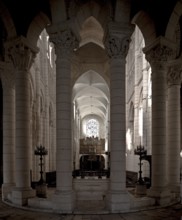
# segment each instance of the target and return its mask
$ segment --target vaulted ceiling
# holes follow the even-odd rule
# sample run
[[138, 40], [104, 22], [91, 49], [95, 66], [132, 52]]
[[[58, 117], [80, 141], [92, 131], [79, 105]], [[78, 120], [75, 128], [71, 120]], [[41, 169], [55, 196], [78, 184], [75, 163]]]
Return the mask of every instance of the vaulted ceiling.
[[[12, 17], [16, 27], [17, 33], [20, 35], [25, 35], [31, 22], [37, 14], [41, 11], [46, 14], [51, 21], [52, 18], [50, 5], [51, 5], [52, 0], [2, 0], [2, 1], [9, 11]], [[139, 11], [143, 10], [147, 12], [155, 22], [157, 29], [159, 35], [164, 33], [166, 25], [169, 19], [169, 17], [177, 1], [178, 0], [126, 0], [129, 2], [131, 1], [131, 10], [130, 16], [132, 21], [133, 16]], [[65, 6], [67, 11], [71, 1], [75, 1], [77, 5], [78, 4], [84, 4], [88, 2], [96, 2], [102, 5], [106, 4], [110, 1], [113, 8], [113, 14], [114, 14], [117, 6], [117, 2], [120, 2], [121, 0], [99, 0], [59, 0], [65, 2]]]
[[[137, 13], [142, 10], [150, 16], [154, 23], [157, 36], [165, 34], [167, 24], [175, 5], [178, 0], [103, 0], [53, 0], [0, 0], [0, 14], [3, 14], [2, 3], [6, 8], [14, 24], [17, 36], [22, 35], [26, 37], [31, 23], [38, 14], [42, 12], [47, 16], [50, 25], [54, 16], [52, 7], [53, 3], [59, 2], [59, 6], [63, 7], [58, 14], [60, 13], [60, 17], [64, 17], [65, 20], [69, 20], [72, 12], [71, 10], [74, 1], [74, 7], [79, 7], [89, 3], [92, 9], [93, 3], [99, 4], [102, 9], [106, 5], [111, 5], [107, 8], [112, 11], [110, 13], [109, 11], [110, 19], [114, 21], [122, 14], [121, 7], [122, 9], [122, 3], [127, 3], [129, 6], [130, 22], [134, 18]], [[86, 69], [82, 73], [83, 75], [78, 78], [73, 86], [73, 100], [76, 102], [82, 117], [86, 116], [88, 114], [96, 114], [103, 118], [107, 115], [108, 111], [109, 95], [109, 86], [107, 81], [101, 76], [104, 71], [107, 75], [107, 70], [97, 70], [96, 65], [102, 64], [103, 66], [108, 62], [108, 58], [104, 49], [103, 41], [104, 31], [102, 26], [94, 17], [90, 16], [80, 25], [79, 33], [80, 41], [79, 49], [75, 53], [77, 58], [83, 63], [82, 67]], [[7, 39], [6, 28], [0, 18], [0, 50], [3, 55], [3, 42]], [[88, 63], [89, 69], [83, 66]], [[90, 12], [94, 12], [93, 8]], [[72, 14], [73, 18], [74, 14]]]

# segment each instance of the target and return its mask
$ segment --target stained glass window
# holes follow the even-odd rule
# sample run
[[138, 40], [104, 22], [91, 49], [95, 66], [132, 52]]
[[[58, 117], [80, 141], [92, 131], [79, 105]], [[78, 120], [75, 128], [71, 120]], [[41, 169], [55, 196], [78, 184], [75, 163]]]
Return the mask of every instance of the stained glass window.
[[98, 137], [99, 135], [99, 125], [98, 121], [94, 119], [91, 119], [87, 122], [86, 127], [86, 135], [89, 137], [93, 137], [91, 136]]

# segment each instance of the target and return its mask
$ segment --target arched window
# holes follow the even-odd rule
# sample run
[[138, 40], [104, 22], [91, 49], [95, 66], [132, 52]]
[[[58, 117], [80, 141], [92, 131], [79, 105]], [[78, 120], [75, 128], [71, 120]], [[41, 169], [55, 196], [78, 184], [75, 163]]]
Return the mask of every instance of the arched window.
[[89, 119], [86, 125], [86, 133], [87, 137], [93, 137], [91, 136], [98, 137], [99, 135], [99, 125], [98, 121], [94, 119], [90, 119], [90, 121]]

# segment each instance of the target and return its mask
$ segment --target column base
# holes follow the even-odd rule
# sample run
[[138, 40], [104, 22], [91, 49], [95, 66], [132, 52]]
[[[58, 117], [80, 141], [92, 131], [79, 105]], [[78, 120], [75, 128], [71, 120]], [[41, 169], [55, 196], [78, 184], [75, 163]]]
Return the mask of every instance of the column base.
[[180, 194], [180, 184], [178, 185], [169, 185], [168, 187], [172, 193]]
[[124, 190], [122, 191], [112, 191], [108, 192], [107, 199], [107, 203], [108, 209], [109, 209], [111, 213], [122, 213], [126, 212], [130, 210], [130, 197], [128, 192]]
[[73, 212], [75, 203], [75, 196], [73, 191], [64, 192], [58, 191], [56, 191], [52, 198], [52, 207], [55, 212], [60, 213], [65, 213], [69, 214]]
[[9, 198], [13, 188], [15, 187], [15, 184], [11, 183], [5, 183], [3, 184], [2, 185], [2, 199], [3, 201], [8, 200], [9, 200]]
[[12, 191], [12, 203], [16, 205], [23, 206], [27, 205], [28, 203], [28, 199], [31, 198], [35, 197], [36, 195], [36, 191], [31, 188], [27, 187], [28, 188], [20, 187], [14, 187]]
[[36, 196], [42, 198], [46, 198], [47, 196], [47, 184], [45, 183], [41, 183], [43, 184], [38, 184], [35, 186], [36, 192]]
[[155, 200], [156, 205], [161, 205], [161, 206], [170, 204], [171, 200], [171, 194], [169, 189], [158, 187], [152, 187], [148, 190], [147, 195], [148, 196], [154, 198]]
[[145, 184], [136, 184], [135, 189], [135, 194], [138, 195], [146, 195], [147, 193], [147, 189]]

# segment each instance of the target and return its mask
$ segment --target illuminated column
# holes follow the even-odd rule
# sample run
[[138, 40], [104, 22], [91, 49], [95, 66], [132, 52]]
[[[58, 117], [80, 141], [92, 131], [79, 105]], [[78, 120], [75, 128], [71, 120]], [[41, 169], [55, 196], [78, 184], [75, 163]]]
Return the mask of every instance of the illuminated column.
[[72, 213], [74, 206], [74, 195], [72, 185], [72, 141], [71, 118], [71, 55], [75, 46], [75, 39], [69, 29], [53, 34], [51, 34], [50, 39], [55, 45], [56, 57], [57, 55], [56, 64], [56, 136], [57, 143], [56, 156], [56, 166], [57, 164], [56, 173], [56, 193], [53, 201], [54, 205], [53, 209], [68, 213]]
[[168, 42], [163, 38], [158, 38], [153, 44], [145, 48], [144, 51], [146, 55], [147, 60], [150, 62], [152, 70], [152, 185], [148, 193], [148, 195], [155, 198], [157, 203], [161, 205], [170, 202], [170, 195], [167, 189], [167, 180], [166, 171], [167, 171], [166, 164], [167, 166], [166, 159], [167, 154], [166, 139], [166, 80], [166, 76], [167, 72], [166, 70], [166, 66], [168, 59], [171, 59], [173, 55], [173, 51], [170, 47], [170, 42]]
[[29, 74], [29, 70], [34, 59], [37, 49], [31, 46], [25, 38], [22, 37], [17, 39], [9, 45], [9, 52], [13, 62], [15, 69], [15, 73], [16, 101], [16, 130], [15, 128], [16, 134], [16, 156], [15, 163], [16, 171], [15, 175], [16, 185], [12, 192], [12, 203], [19, 205], [27, 205], [28, 199], [35, 196], [35, 192], [31, 189], [30, 184], [30, 158], [31, 153], [30, 138], [30, 101]]
[[143, 143], [142, 143], [144, 146], [146, 150], [148, 146], [147, 140], [149, 139], [147, 138], [148, 134], [147, 129], [148, 125], [147, 121], [148, 117], [148, 68], [147, 61], [146, 63], [144, 59], [143, 61], [143, 71], [142, 69], [143, 75]]
[[9, 65], [5, 63], [4, 62], [3, 68], [1, 73], [1, 77], [3, 89], [3, 177], [2, 194], [2, 198], [3, 200], [7, 199], [8, 195], [11, 191], [13, 189], [11, 188], [15, 186], [15, 79], [13, 71], [13, 68], [8, 68], [4, 65]]
[[[36, 141], [36, 146], [34, 146], [34, 147], [42, 145], [41, 138], [41, 106], [40, 99], [41, 95], [40, 84], [41, 86], [40, 81], [41, 83], [40, 76], [40, 71], [38, 67], [37, 66], [35, 74], [36, 80], [36, 86], [37, 90], [36, 97], [36, 110], [37, 108], [36, 115], [36, 131], [37, 131], [36, 135], [37, 139], [36, 137], [37, 143]], [[40, 177], [39, 162], [39, 157], [35, 157], [35, 156], [33, 157], [35, 162], [33, 163], [35, 164], [34, 169], [34, 180], [38, 181]]]
[[168, 155], [167, 159], [167, 171], [168, 183], [171, 191], [177, 193], [178, 197], [179, 196], [180, 188], [180, 91], [182, 79], [181, 64], [181, 59], [180, 61], [176, 61], [176, 63], [171, 64], [167, 76], [168, 94], [167, 112], [168, 111], [167, 117], [168, 121], [167, 126], [167, 151]]
[[[135, 60], [136, 58], [135, 65], [134, 86], [135, 86], [134, 89], [135, 93], [134, 91], [134, 143], [135, 147], [138, 145], [143, 144], [140, 142], [143, 142], [143, 138], [141, 136], [141, 129], [144, 127], [142, 126], [141, 125], [142, 121], [141, 120], [141, 112], [143, 109], [142, 105], [140, 98], [141, 92], [140, 81], [140, 77], [139, 77], [141, 74], [142, 68], [141, 64], [143, 63], [142, 60], [142, 56], [141, 51], [136, 50], [135, 55]], [[136, 44], [138, 44], [137, 42]]]
[[108, 194], [108, 205], [111, 212], [116, 212], [127, 211], [130, 207], [130, 203], [128, 194], [126, 190], [126, 143], [125, 110], [125, 59], [128, 51], [129, 43], [129, 38], [126, 36], [121, 37], [121, 35], [117, 36], [117, 34], [110, 34], [106, 40], [106, 48], [109, 55], [111, 59], [110, 68], [110, 98], [111, 102], [110, 113], [110, 138], [111, 142], [110, 155], [110, 168], [111, 166], [110, 175], [110, 191]]

